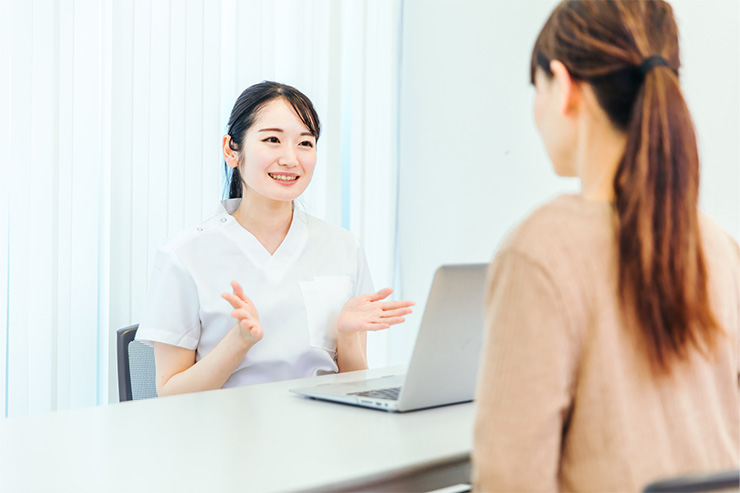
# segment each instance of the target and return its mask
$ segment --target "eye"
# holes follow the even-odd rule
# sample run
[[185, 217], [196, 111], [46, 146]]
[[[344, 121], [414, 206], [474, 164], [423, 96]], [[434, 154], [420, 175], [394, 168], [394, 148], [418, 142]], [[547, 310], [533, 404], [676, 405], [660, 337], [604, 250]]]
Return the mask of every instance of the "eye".
[[262, 140], [263, 142], [276, 143], [280, 143], [279, 139], [273, 135]]
[[311, 148], [315, 147], [313, 142], [309, 140], [305, 140], [298, 145]]

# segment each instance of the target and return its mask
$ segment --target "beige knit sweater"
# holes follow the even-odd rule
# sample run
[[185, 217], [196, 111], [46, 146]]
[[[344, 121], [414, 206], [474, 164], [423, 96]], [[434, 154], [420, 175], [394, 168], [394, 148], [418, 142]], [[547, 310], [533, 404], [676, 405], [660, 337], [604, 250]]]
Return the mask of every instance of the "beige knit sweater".
[[475, 488], [480, 491], [638, 491], [653, 480], [682, 473], [703, 472], [740, 467], [739, 353], [740, 301], [740, 248], [721, 228], [705, 216], [701, 216], [701, 231], [709, 277], [709, 289], [715, 315], [727, 334], [711, 362], [696, 354], [687, 362], [674, 367], [672, 378], [652, 378], [645, 354], [633, 332], [638, 328], [622, 323], [617, 295], [617, 261], [614, 212], [608, 203], [587, 202], [578, 196], [561, 196], [536, 211], [511, 234], [490, 265], [487, 301], [487, 333], [476, 400], [477, 411], [473, 460]]

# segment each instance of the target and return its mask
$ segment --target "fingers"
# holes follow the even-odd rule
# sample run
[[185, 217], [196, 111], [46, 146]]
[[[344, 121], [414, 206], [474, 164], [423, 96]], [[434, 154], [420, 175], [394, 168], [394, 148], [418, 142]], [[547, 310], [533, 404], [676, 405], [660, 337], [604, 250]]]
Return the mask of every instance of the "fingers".
[[257, 336], [259, 332], [258, 326], [252, 321], [250, 320], [243, 319], [239, 321], [239, 323], [245, 330], [249, 330], [252, 335]]
[[389, 288], [384, 288], [379, 291], [375, 293], [370, 294], [369, 297], [370, 301], [378, 301], [384, 299], [390, 295], [393, 291], [393, 289]]
[[412, 301], [390, 301], [386, 302], [379, 303], [380, 307], [384, 310], [391, 310], [409, 307], [416, 304]]
[[224, 293], [220, 296], [224, 299], [230, 303], [234, 309], [239, 309], [243, 307], [244, 303], [242, 300], [235, 295], [231, 293]]
[[405, 317], [391, 317], [387, 318], [384, 318], [383, 321], [386, 324], [390, 326], [390, 325], [394, 325], [402, 323], [405, 321]]
[[240, 297], [244, 294], [241, 285], [236, 281], [232, 281], [230, 284], [234, 293], [235, 294]]
[[368, 323], [362, 328], [366, 331], [375, 331], [387, 329], [391, 326], [390, 325], [386, 323]]
[[244, 319], [253, 320], [254, 318], [252, 314], [248, 311], [247, 310], [242, 308], [243, 309], [235, 309], [231, 314], [232, 317], [240, 319]]
[[242, 288], [238, 282], [232, 280], [231, 285], [234, 294], [230, 293], [223, 293], [222, 298], [226, 299], [236, 309], [241, 308], [246, 302], [246, 304], [254, 306], [250, 298], [245, 295]]
[[401, 309], [389, 310], [384, 310], [381, 315], [383, 318], [388, 317], [396, 317], [410, 314], [413, 311], [409, 308], [399, 308]]
[[231, 284], [234, 293], [238, 298], [247, 303], [251, 303], [251, 300], [245, 295], [241, 286], [237, 281], [232, 281]]
[[364, 330], [380, 330], [388, 328], [392, 325], [399, 324], [405, 322], [405, 318], [401, 316], [395, 316], [393, 317], [385, 317], [371, 321], [367, 322], [365, 325]]
[[384, 330], [390, 328], [390, 326], [398, 324], [405, 322], [405, 317], [390, 317], [388, 318], [383, 318], [381, 322], [369, 322], [364, 325], [361, 330], [364, 331], [373, 331]]
[[[415, 302], [406, 300], [399, 301], [388, 301], [379, 304], [383, 310], [391, 310], [413, 306], [415, 305]], [[384, 288], [377, 292], [372, 294], [368, 295], [368, 299], [372, 302], [376, 302], [386, 298], [393, 293], [393, 288]]]

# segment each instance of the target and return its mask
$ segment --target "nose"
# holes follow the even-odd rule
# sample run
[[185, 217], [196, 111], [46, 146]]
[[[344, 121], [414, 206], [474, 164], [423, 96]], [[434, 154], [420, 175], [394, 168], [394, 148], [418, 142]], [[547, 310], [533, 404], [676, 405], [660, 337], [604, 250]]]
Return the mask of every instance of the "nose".
[[282, 155], [279, 161], [279, 165], [291, 168], [298, 165], [298, 160], [296, 150], [291, 146], [286, 146]]

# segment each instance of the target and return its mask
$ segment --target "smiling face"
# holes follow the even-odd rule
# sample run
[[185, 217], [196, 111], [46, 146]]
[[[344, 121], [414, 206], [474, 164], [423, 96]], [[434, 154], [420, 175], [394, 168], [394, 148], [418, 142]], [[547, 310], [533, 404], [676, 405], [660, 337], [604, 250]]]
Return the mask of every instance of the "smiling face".
[[251, 199], [286, 202], [291, 202], [297, 198], [305, 191], [312, 177], [316, 161], [316, 139], [289, 104], [283, 98], [277, 98], [265, 104], [259, 111], [254, 123], [247, 131], [243, 142], [242, 151], [238, 153], [231, 151], [228, 145], [228, 135], [224, 141], [224, 153], [227, 164], [232, 167], [238, 166], [246, 187], [243, 197]]

